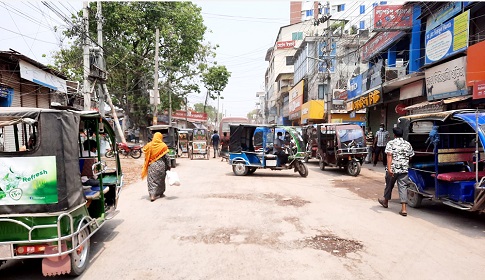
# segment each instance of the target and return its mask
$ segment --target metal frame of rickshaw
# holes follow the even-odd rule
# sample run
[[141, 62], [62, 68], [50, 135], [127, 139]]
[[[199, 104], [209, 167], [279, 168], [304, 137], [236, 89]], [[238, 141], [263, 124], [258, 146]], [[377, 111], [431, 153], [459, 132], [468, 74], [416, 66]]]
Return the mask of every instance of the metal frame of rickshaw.
[[[410, 142], [415, 152], [415, 156], [411, 159], [408, 174], [411, 181], [408, 187], [408, 204], [412, 207], [420, 208], [423, 198], [440, 200], [444, 204], [462, 210], [483, 212], [485, 208], [485, 171], [478, 169], [483, 169], [483, 144], [485, 140], [484, 130], [485, 126], [485, 111], [468, 109], [469, 110], [457, 110], [426, 114], [410, 115], [399, 118], [398, 126], [404, 129], [404, 138]], [[423, 127], [427, 123], [429, 127], [425, 130], [419, 129], [418, 125]], [[472, 146], [469, 141], [476, 142]]]
[[[170, 160], [170, 164], [172, 168], [175, 168], [177, 164], [176, 163], [176, 158], [178, 157], [179, 149], [179, 128], [171, 125], [153, 125], [148, 127], [148, 128], [152, 134], [152, 135], [158, 132], [162, 133], [164, 137], [164, 141], [167, 145], [169, 149], [169, 151], [167, 154]], [[171, 140], [167, 141], [167, 139], [167, 133]]]
[[[203, 158], [209, 160], [210, 156], [210, 151], [208, 141], [208, 129], [204, 128], [194, 128], [193, 130], [191, 146], [191, 148], [190, 146], [189, 156], [192, 161], [194, 158]], [[203, 133], [198, 135], [197, 131], [203, 131]], [[203, 135], [202, 137], [199, 135]], [[204, 148], [205, 145], [205, 150]]]
[[[230, 131], [229, 164], [232, 165], [234, 174], [237, 176], [252, 175], [257, 169], [286, 170], [294, 169], [303, 177], [308, 176], [308, 169], [303, 161], [306, 156], [306, 152], [300, 151], [303, 141], [299, 133], [294, 128], [282, 126], [258, 124], [239, 124], [237, 125], [230, 125]], [[279, 165], [279, 161], [276, 155], [271, 153], [273, 149], [272, 145], [275, 136], [278, 131], [287, 131], [295, 142], [296, 137], [300, 143], [295, 143], [295, 147], [297, 147], [297, 153], [290, 152], [288, 157], [290, 168], [286, 168]], [[257, 132], [262, 132], [262, 147], [254, 147], [254, 139]], [[270, 136], [271, 142], [268, 142], [268, 136]], [[239, 134], [235, 132], [241, 130]], [[245, 139], [244, 143], [240, 140]]]
[[[27, 231], [27, 239], [4, 241], [0, 241], [0, 252], [5, 255], [0, 256], [0, 265], [6, 260], [39, 258], [43, 259], [42, 266], [44, 276], [58, 275], [69, 272], [73, 275], [79, 275], [83, 273], [87, 266], [90, 248], [89, 242], [91, 237], [97, 232], [106, 221], [114, 217], [117, 213], [116, 209], [117, 203], [123, 184], [123, 178], [118, 154], [115, 155], [116, 167], [114, 171], [107, 168], [106, 164], [101, 159], [101, 152], [97, 157], [98, 162], [92, 165], [92, 173], [97, 175], [101, 186], [103, 186], [103, 191], [98, 191], [97, 196], [84, 197], [85, 201], [66, 210], [42, 213], [34, 210], [25, 213], [5, 214], [0, 214], [0, 223], [7, 227], [17, 225]], [[90, 121], [95, 124], [95, 131], [98, 151], [100, 151], [100, 133], [107, 133], [112, 141], [112, 145], [116, 145], [114, 130], [110, 127], [108, 121], [100, 116], [98, 112], [71, 112], [80, 115], [80, 121]], [[31, 108], [16, 108], [12, 107], [4, 110], [15, 112], [32, 112], [42, 114], [42, 111], [51, 112], [58, 112], [63, 110]], [[108, 212], [105, 207], [105, 190], [109, 188], [108, 192], [114, 192], [114, 200]], [[44, 247], [44, 253], [37, 252], [25, 254], [18, 253], [19, 246], [30, 248]], [[109, 173], [117, 177], [113, 188], [103, 185], [103, 177]], [[76, 267], [71, 263], [70, 255], [76, 252], [79, 256], [80, 267]], [[42, 138], [42, 127], [50, 124], [39, 122], [39, 133]], [[73, 143], [80, 136], [76, 127], [76, 135], [71, 135]], [[39, 146], [52, 144], [48, 142], [40, 140]], [[43, 236], [50, 236], [50, 238], [34, 238], [35, 234]], [[55, 229], [56, 234], [45, 231], [50, 229]], [[10, 154], [0, 153], [0, 159]], [[57, 167], [62, 171], [67, 172], [67, 168]], [[67, 241], [71, 242], [71, 248], [67, 248]], [[78, 186], [71, 186], [71, 191], [75, 190]], [[41, 149], [38, 147], [33, 150], [35, 157], [35, 151]], [[15, 234], [20, 235], [18, 227]], [[81, 185], [78, 192], [83, 192]], [[67, 132], [59, 133], [61, 137]], [[15, 150], [19, 151], [17, 142]], [[103, 125], [99, 124], [100, 119]], [[70, 270], [75, 267], [75, 271]], [[27, 224], [29, 221], [32, 225]]]
[[[193, 130], [194, 129], [179, 129], [179, 143], [180, 149], [179, 154], [184, 155], [182, 154], [187, 154], [187, 157], [190, 157], [190, 153], [189, 153], [192, 140]], [[186, 135], [186, 137], [183, 141], [181, 138], [182, 135]], [[185, 147], [185, 152], [184, 150]]]
[[[317, 124], [317, 137], [319, 165], [321, 170], [324, 170], [326, 166], [342, 168], [346, 168], [347, 173], [352, 176], [358, 176], [360, 172], [362, 164], [367, 154], [367, 149], [365, 143], [365, 136], [361, 127], [355, 124], [345, 123], [323, 123], [321, 124]], [[343, 147], [344, 143], [341, 142], [341, 137], [338, 132], [346, 129], [358, 130], [362, 132], [362, 138], [361, 143], [356, 143], [355, 147], [352, 145], [349, 147]]]

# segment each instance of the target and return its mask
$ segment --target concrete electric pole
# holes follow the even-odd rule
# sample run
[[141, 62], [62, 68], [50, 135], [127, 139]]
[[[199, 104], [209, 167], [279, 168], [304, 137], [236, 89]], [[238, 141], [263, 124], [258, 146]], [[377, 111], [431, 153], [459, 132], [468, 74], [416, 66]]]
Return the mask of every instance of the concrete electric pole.
[[152, 125], [157, 125], [158, 117], [158, 107], [160, 99], [159, 96], [159, 87], [158, 89], [159, 81], [159, 72], [158, 74], [159, 68], [159, 30], [157, 27], [156, 31], [155, 52], [155, 60], [154, 65], [155, 63], [154, 76], [154, 82], [153, 97], [153, 101], [154, 109]]
[[83, 43], [83, 87], [84, 107], [84, 110], [91, 110], [91, 94], [89, 77], [90, 71], [90, 56], [89, 31], [89, 17], [88, 2], [83, 2], [83, 22], [84, 26]]

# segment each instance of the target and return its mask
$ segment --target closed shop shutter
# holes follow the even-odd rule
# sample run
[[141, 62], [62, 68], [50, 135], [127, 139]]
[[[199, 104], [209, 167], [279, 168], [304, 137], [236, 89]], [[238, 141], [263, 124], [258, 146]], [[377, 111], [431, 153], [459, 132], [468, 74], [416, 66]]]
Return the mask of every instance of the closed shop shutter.
[[33, 107], [33, 108], [37, 107], [37, 94], [36, 87], [31, 85], [23, 85], [22, 88], [22, 94], [21, 92], [22, 98], [22, 107]]
[[37, 100], [39, 109], [40, 108], [50, 108], [50, 101], [49, 94], [50, 96], [49, 89], [45, 88], [43, 88], [40, 90], [40, 94], [37, 95]]
[[11, 83], [11, 86], [14, 90], [14, 94], [11, 106], [14, 107], [20, 107], [21, 105], [20, 87], [18, 82], [16, 81], [15, 83]]

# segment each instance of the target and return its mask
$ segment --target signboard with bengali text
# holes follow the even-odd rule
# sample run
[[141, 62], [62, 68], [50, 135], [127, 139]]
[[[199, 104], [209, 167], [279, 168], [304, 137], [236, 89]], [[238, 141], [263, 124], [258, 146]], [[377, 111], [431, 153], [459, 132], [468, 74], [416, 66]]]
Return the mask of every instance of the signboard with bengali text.
[[374, 8], [374, 31], [393, 30], [398, 30], [407, 29], [412, 26], [413, 6], [410, 5], [405, 7], [402, 5], [379, 5]]

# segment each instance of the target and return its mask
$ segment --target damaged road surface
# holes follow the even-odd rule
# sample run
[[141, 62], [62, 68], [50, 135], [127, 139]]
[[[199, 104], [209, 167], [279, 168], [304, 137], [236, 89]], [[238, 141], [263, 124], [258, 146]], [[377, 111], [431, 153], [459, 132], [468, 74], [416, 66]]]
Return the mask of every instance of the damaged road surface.
[[[252, 175], [235, 177], [228, 163], [218, 160], [194, 160], [179, 158], [175, 170], [181, 179], [181, 186], [168, 186], [163, 198], [150, 202], [145, 181], [137, 181], [139, 169], [127, 174], [134, 182], [122, 189], [119, 214], [111, 220], [93, 237], [89, 267], [79, 279], [220, 279], [399, 279], [407, 278], [426, 279], [476, 279], [478, 275], [485, 275], [485, 223], [484, 218], [460, 211], [454, 211], [435, 203], [425, 203], [421, 209], [408, 208], [408, 217], [398, 215], [400, 206], [395, 193], [386, 210], [375, 201], [382, 193], [384, 186], [383, 174], [370, 171], [365, 165], [358, 177], [347, 176], [343, 170], [333, 169], [319, 170], [317, 163], [308, 162], [309, 176], [303, 179], [298, 173], [258, 170]], [[10, 261], [0, 268], [0, 279], [40, 279], [36, 262], [20, 262]]]

